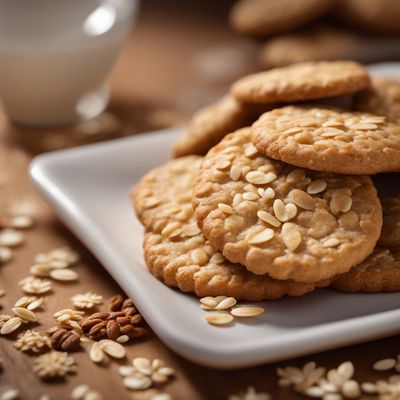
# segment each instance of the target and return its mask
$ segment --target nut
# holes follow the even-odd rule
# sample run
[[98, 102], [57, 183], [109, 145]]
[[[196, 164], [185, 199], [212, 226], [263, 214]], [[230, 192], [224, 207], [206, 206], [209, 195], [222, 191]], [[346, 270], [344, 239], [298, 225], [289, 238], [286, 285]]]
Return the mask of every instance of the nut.
[[79, 350], [80, 346], [80, 336], [74, 331], [67, 329], [58, 327], [54, 327], [50, 329], [45, 333], [51, 338], [51, 344], [53, 349], [62, 351], [71, 352]]

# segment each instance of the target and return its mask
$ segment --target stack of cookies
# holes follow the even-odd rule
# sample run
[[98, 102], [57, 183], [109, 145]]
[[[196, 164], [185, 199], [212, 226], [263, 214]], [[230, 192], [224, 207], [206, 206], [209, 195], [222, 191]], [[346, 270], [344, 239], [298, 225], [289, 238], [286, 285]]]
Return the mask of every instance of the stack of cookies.
[[[397, 82], [372, 82], [365, 67], [353, 62], [321, 62], [294, 65], [245, 77], [234, 83], [229, 94], [221, 100], [194, 115], [186, 133], [175, 145], [174, 153], [177, 158], [145, 175], [131, 195], [138, 217], [145, 227], [144, 250], [146, 262], [151, 272], [166, 284], [200, 296], [232, 296], [239, 300], [255, 301], [280, 298], [285, 295], [301, 296], [319, 287], [332, 286], [340, 290], [376, 292], [400, 290], [400, 196], [380, 199], [369, 175], [400, 170], [400, 153], [399, 98], [392, 94], [400, 90]], [[350, 104], [370, 112], [334, 108], [329, 104]]]

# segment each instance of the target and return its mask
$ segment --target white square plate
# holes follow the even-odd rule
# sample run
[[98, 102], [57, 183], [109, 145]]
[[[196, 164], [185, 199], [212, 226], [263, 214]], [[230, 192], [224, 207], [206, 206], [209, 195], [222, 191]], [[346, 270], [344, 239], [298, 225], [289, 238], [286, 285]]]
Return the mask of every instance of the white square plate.
[[143, 230], [133, 212], [129, 199], [130, 190], [148, 170], [169, 160], [172, 145], [178, 135], [183, 132], [179, 129], [170, 129], [128, 138], [51, 153], [37, 157], [31, 165], [31, 175], [38, 188], [52, 205], [66, 225], [81, 239], [134, 301], [148, 323], [159, 337], [176, 352], [193, 361], [207, 366], [225, 368], [236, 368], [274, 361], [341, 346], [369, 340], [398, 332], [400, 327], [399, 293], [385, 294], [343, 294], [330, 289], [322, 289], [301, 298], [288, 298], [261, 304], [267, 309], [266, 313], [250, 321], [237, 322], [232, 326], [221, 328], [210, 326], [202, 318], [204, 311], [200, 309], [198, 300], [193, 296], [168, 288], [151, 275], [144, 264], [142, 246]]

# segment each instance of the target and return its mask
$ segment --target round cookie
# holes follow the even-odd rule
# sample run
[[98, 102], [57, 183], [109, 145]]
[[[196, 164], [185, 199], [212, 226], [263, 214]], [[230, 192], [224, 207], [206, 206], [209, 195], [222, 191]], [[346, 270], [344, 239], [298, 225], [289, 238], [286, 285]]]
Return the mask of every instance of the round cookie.
[[400, 291], [400, 247], [389, 248], [377, 247], [371, 255], [359, 265], [353, 268], [348, 272], [340, 276], [333, 281], [332, 287], [345, 292], [369, 292], [371, 293]]
[[396, 171], [400, 170], [400, 127], [390, 122], [386, 122], [386, 117], [359, 112], [347, 112], [324, 108], [315, 108], [303, 106], [287, 106], [263, 114], [252, 126], [252, 141], [260, 152], [272, 158], [294, 165], [315, 170], [349, 174], [375, 174], [381, 172]]
[[187, 129], [184, 135], [178, 139], [173, 148], [173, 157], [180, 157], [192, 154], [197, 154], [201, 155], [206, 154], [208, 150], [216, 144], [227, 134], [235, 130], [248, 125], [255, 121], [262, 113], [268, 110], [267, 106], [240, 103], [231, 96], [226, 96], [214, 103], [201, 109], [194, 114], [189, 122]]
[[[256, 301], [277, 299], [285, 295], [300, 296], [313, 290], [317, 285], [306, 283], [299, 283], [288, 281], [277, 281], [265, 276], [258, 276], [251, 273], [242, 266], [233, 264], [228, 261], [205, 239], [196, 223], [191, 202], [194, 175], [199, 169], [201, 158], [192, 156], [174, 160], [148, 173], [142, 180], [134, 192], [133, 200], [140, 219], [148, 229], [145, 234], [144, 245], [144, 251], [146, 262], [151, 272], [169, 286], [175, 286], [185, 292], [193, 292], [199, 296], [215, 296], [220, 295], [233, 296], [239, 300]], [[145, 201], [151, 199], [159, 199], [157, 204], [153, 201], [152, 207], [144, 207]], [[330, 282], [319, 282], [318, 286], [327, 286]], [[160, 220], [156, 221], [158, 215]]]
[[381, 207], [371, 180], [368, 176], [348, 176], [302, 170], [260, 155], [250, 141], [250, 128], [245, 128], [227, 136], [206, 155], [195, 181], [193, 199], [196, 219], [205, 236], [231, 262], [241, 264], [256, 275], [268, 274], [275, 279], [290, 279], [300, 282], [316, 282], [346, 272], [353, 266], [359, 263], [371, 253], [379, 236], [382, 222]]
[[397, 0], [341, 0], [335, 9], [337, 10], [336, 15], [338, 18], [348, 23], [350, 26], [362, 28], [373, 31], [380, 32], [393, 33], [400, 32], [400, 26], [399, 22], [400, 16], [400, 2]]
[[327, 12], [335, 1], [328, 0], [239, 0], [233, 6], [230, 13], [230, 22], [233, 28], [242, 34], [259, 37], [263, 37], [282, 32], [294, 29], [311, 21], [316, 19]]
[[394, 54], [398, 54], [399, 52], [397, 40], [384, 38], [376, 35], [367, 38], [353, 31], [332, 26], [321, 25], [302, 31], [298, 31], [274, 37], [268, 40], [260, 51], [260, 62], [267, 68], [272, 68], [281, 67], [295, 63], [314, 61], [343, 60], [351, 60], [365, 63], [376, 61], [380, 59], [387, 59]]
[[310, 100], [352, 93], [370, 87], [370, 81], [368, 72], [362, 65], [351, 61], [332, 61], [328, 62], [320, 61], [295, 64], [286, 67], [278, 68], [246, 76], [240, 79], [233, 84], [231, 88], [231, 94], [241, 102], [258, 103], [284, 102]]
[[356, 110], [374, 113], [380, 115], [386, 116], [388, 120], [399, 125], [400, 125], [400, 80], [390, 79], [377, 79], [372, 81], [372, 88], [357, 94], [355, 106]]
[[384, 247], [400, 247], [400, 197], [393, 197], [390, 196], [381, 198], [382, 209], [383, 211], [383, 224], [380, 238], [378, 244]]

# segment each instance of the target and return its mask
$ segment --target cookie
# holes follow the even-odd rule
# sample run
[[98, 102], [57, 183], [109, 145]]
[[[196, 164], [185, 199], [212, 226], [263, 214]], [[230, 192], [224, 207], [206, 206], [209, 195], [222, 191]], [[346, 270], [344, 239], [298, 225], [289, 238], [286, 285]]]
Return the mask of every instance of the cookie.
[[227, 136], [207, 154], [195, 179], [193, 198], [196, 219], [204, 235], [230, 262], [243, 264], [249, 271], [259, 275], [268, 274], [275, 279], [290, 279], [300, 282], [314, 282], [330, 278], [337, 274], [346, 272], [353, 266], [359, 263], [371, 253], [379, 236], [382, 222], [381, 207], [371, 180], [367, 175], [350, 176], [303, 170], [262, 156], [250, 142], [250, 128], [245, 128]]
[[336, 8], [336, 16], [343, 21], [347, 22], [351, 26], [362, 28], [372, 31], [388, 33], [400, 33], [400, 27], [399, 21], [400, 17], [400, 2], [396, 0], [341, 0], [340, 1]]
[[[195, 155], [176, 159], [172, 161], [163, 167], [153, 169], [144, 176], [136, 188], [132, 191], [131, 196], [134, 207], [138, 218], [147, 230], [151, 230], [157, 233], [162, 232], [164, 228], [169, 231], [173, 232], [173, 226], [180, 226], [179, 222], [171, 225], [171, 214], [176, 221], [186, 221], [193, 212], [191, 203], [192, 193], [186, 189], [193, 186], [193, 173], [187, 171], [198, 170], [203, 158]], [[197, 231], [200, 230], [194, 226], [193, 229]]]
[[370, 79], [367, 70], [360, 64], [349, 61], [337, 61], [325, 62], [321, 61], [295, 64], [287, 67], [278, 68], [250, 75], [240, 79], [231, 86], [231, 94], [238, 100], [242, 102], [259, 103], [271, 103], [310, 100], [353, 93], [366, 88], [370, 87]]
[[355, 106], [356, 110], [368, 112], [386, 116], [387, 120], [400, 125], [400, 80], [390, 79], [373, 80], [371, 89], [357, 93]]
[[230, 96], [225, 96], [214, 104], [207, 106], [195, 113], [189, 122], [187, 129], [184, 135], [178, 139], [174, 146], [173, 151], [174, 157], [180, 157], [192, 154], [196, 154], [201, 155], [206, 154], [208, 150], [216, 144], [227, 134], [235, 130], [248, 125], [255, 121], [263, 112], [268, 110], [268, 106], [263, 106], [241, 103]]
[[400, 291], [400, 247], [394, 248], [389, 248], [377, 247], [369, 257], [359, 265], [353, 268], [348, 272], [340, 276], [333, 281], [332, 287], [341, 291], [348, 292], [369, 292], [371, 293]]
[[[267, 68], [283, 67], [290, 64], [312, 61], [345, 60], [349, 60], [366, 61], [371, 59], [367, 56], [371, 53], [371, 45], [369, 41], [365, 44], [365, 39], [351, 31], [330, 27], [320, 26], [315, 28], [300, 32], [290, 33], [271, 38], [263, 47], [260, 54], [261, 63]], [[373, 45], [373, 54], [376, 55], [376, 49]]]
[[231, 25], [234, 29], [242, 34], [259, 37], [264, 37], [294, 29], [316, 19], [326, 13], [332, 6], [335, 1], [329, 0], [278, 0], [240, 0], [235, 3], [230, 12], [230, 21]]
[[386, 117], [360, 112], [347, 112], [325, 108], [315, 108], [304, 106], [288, 106], [265, 113], [252, 125], [252, 141], [260, 152], [272, 158], [294, 165], [315, 170], [349, 174], [375, 174], [381, 172], [396, 171], [400, 170], [400, 126], [386, 121]]
[[400, 197], [390, 196], [381, 198], [383, 214], [383, 223], [381, 235], [379, 241], [379, 245], [386, 247], [400, 247]]
[[[191, 156], [174, 160], [159, 168], [152, 171], [145, 176], [133, 194], [133, 202], [140, 218], [149, 230], [145, 233], [144, 246], [144, 251], [146, 262], [151, 272], [169, 286], [177, 287], [184, 292], [193, 292], [200, 297], [222, 295], [233, 296], [239, 300], [256, 301], [277, 299], [285, 295], [300, 296], [315, 289], [315, 284], [305, 284], [286, 281], [276, 281], [266, 276], [257, 276], [247, 271], [243, 266], [230, 263], [205, 239], [195, 221], [191, 201], [194, 175], [198, 170], [201, 161], [200, 157]], [[154, 200], [151, 207], [143, 207], [144, 199], [159, 199], [156, 205]], [[327, 286], [330, 282], [319, 282], [317, 286]], [[157, 214], [161, 216], [160, 221], [155, 222]]]

